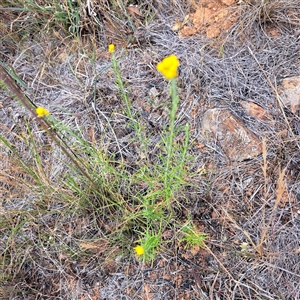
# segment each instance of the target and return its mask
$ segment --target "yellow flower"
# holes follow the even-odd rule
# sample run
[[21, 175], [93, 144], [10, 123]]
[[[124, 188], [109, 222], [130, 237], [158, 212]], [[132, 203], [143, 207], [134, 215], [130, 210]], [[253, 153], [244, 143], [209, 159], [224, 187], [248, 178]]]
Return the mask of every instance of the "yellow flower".
[[114, 53], [115, 52], [115, 48], [114, 44], [110, 44], [108, 47], [108, 51], [111, 53]]
[[177, 77], [178, 73], [177, 71], [179, 64], [180, 64], [178, 58], [175, 56], [177, 55], [170, 55], [162, 60], [161, 62], [157, 64], [157, 70], [167, 79], [171, 79]]
[[136, 254], [140, 256], [144, 254], [144, 252], [145, 252], [143, 247], [141, 246], [136, 246], [134, 249], [136, 253]]
[[36, 112], [39, 117], [43, 117], [45, 115], [49, 115], [50, 113], [48, 110], [42, 107], [37, 107], [36, 110]]

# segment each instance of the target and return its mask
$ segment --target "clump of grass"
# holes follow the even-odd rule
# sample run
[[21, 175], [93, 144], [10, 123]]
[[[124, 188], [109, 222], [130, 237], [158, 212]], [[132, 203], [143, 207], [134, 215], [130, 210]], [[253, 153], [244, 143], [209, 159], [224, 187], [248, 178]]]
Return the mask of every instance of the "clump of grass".
[[195, 246], [203, 247], [205, 246], [205, 242], [207, 239], [208, 237], [206, 233], [200, 232], [199, 231], [195, 225], [190, 222], [184, 224], [180, 232], [182, 236], [179, 241], [179, 243], [184, 243], [186, 248], [191, 248]]
[[43, 30], [47, 29], [64, 29], [67, 34], [80, 38], [80, 30], [82, 26], [80, 19], [80, 15], [83, 8], [79, 6], [81, 2], [77, 2], [69, 0], [58, 1], [56, 0], [52, 2], [38, 1], [28, 0], [30, 1], [9, 1], [4, 4], [3, 10], [11, 12], [22, 12], [25, 17], [21, 17], [12, 25], [17, 27], [18, 34], [21, 40], [25, 40], [28, 36], [34, 32], [38, 31], [42, 28]]
[[[17, 0], [13, 0], [4, 2], [3, 13], [0, 7], [0, 14], [7, 15], [7, 13], [19, 13], [20, 17], [11, 24], [15, 29], [18, 34], [14, 36], [17, 41], [25, 41], [30, 35], [44, 31], [54, 32], [57, 37], [61, 31], [67, 36], [75, 39], [80, 44], [88, 42], [92, 45], [99, 40], [99, 32], [103, 33], [105, 28], [105, 33], [107, 40], [114, 40], [121, 44], [131, 45], [136, 43], [136, 38], [133, 33], [138, 26], [149, 21], [154, 15], [153, 7], [151, 2], [139, 4], [144, 8], [144, 14], [140, 14], [139, 19], [135, 19], [129, 12], [128, 7], [132, 4], [131, 1], [107, 1], [103, 0], [96, 2], [83, 0], [79, 1], [66, 0], [58, 1], [31, 0], [27, 1]], [[0, 33], [2, 30], [9, 32], [8, 26], [9, 22], [0, 23]], [[6, 15], [4, 19], [9, 19]]]
[[226, 37], [241, 38], [243, 42], [246, 37], [253, 36], [254, 34], [259, 36], [260, 32], [266, 32], [269, 26], [278, 29], [278, 34], [286, 27], [289, 31], [292, 27], [297, 28], [299, 25], [299, 18], [300, 14], [299, 7], [299, 2], [296, 0], [287, 0], [289, 1], [281, 0], [245, 0], [239, 2], [238, 6], [235, 8], [239, 16], [237, 23], [233, 27], [230, 36]]

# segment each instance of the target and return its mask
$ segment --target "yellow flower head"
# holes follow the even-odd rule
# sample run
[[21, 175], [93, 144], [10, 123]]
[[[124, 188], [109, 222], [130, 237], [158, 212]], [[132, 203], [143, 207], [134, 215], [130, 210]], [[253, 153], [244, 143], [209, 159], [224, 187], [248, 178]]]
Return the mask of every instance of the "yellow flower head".
[[115, 51], [115, 45], [114, 44], [110, 44], [108, 47], [108, 50], [110, 53], [114, 53]]
[[136, 253], [136, 254], [140, 256], [144, 254], [145, 251], [143, 247], [139, 245], [134, 248], [134, 249]]
[[177, 77], [178, 73], [177, 71], [179, 64], [180, 64], [178, 58], [175, 56], [177, 55], [170, 55], [162, 60], [161, 62], [157, 64], [157, 69], [167, 80]]
[[36, 112], [39, 117], [43, 117], [45, 115], [49, 115], [50, 113], [48, 110], [42, 107], [37, 107], [36, 110]]

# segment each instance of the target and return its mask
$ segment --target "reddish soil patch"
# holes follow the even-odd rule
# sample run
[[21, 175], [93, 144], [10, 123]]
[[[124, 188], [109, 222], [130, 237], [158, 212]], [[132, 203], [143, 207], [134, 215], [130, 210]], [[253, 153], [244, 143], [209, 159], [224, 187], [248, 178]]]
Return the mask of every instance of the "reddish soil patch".
[[196, 33], [205, 34], [207, 38], [215, 38], [219, 36], [222, 32], [227, 31], [231, 28], [231, 26], [237, 22], [237, 10], [235, 9], [236, 5], [234, 0], [208, 0], [200, 3], [197, 7], [195, 13], [191, 14], [189, 18], [192, 24], [191, 26], [185, 25], [179, 32], [179, 36], [190, 36], [196, 34]]

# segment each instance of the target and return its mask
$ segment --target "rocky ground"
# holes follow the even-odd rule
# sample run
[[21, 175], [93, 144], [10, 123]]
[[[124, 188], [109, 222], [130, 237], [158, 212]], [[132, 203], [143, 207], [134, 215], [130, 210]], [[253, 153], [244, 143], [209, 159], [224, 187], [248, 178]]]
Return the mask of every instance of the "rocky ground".
[[[141, 120], [153, 151], [150, 155], [155, 163], [155, 150], [163, 128], [168, 122], [165, 104], [168, 100], [168, 83], [161, 78], [156, 69], [156, 64], [167, 55], [176, 54], [180, 62], [178, 81], [180, 102], [176, 126], [190, 124], [191, 144], [189, 155], [193, 158], [190, 169], [199, 175], [193, 178], [193, 187], [184, 190], [185, 198], [177, 217], [183, 220], [191, 218], [198, 229], [208, 234], [207, 247], [188, 248], [172, 243], [157, 256], [153, 263], [143, 264], [132, 255], [120, 255], [120, 251], [105, 242], [88, 215], [74, 219], [72, 213], [58, 216], [52, 212], [61, 208], [55, 204], [44, 215], [26, 215], [26, 224], [21, 232], [15, 234], [3, 227], [1, 246], [3, 265], [0, 294], [5, 299], [300, 299], [300, 149], [300, 10], [298, 1], [291, 0], [257, 1], [208, 0], [196, 2], [154, 2], [132, 6], [127, 3], [126, 9], [132, 23], [113, 17], [94, 1], [86, 3], [85, 20], [81, 33], [83, 51], [78, 51], [78, 40], [65, 37], [60, 29], [55, 29], [47, 33], [40, 28], [24, 37], [18, 36], [15, 25], [26, 26], [27, 19], [19, 11], [11, 15], [0, 12], [6, 23], [11, 22], [11, 29], [1, 30], [1, 64], [12, 67], [29, 89], [22, 88], [37, 105], [45, 106], [58, 118], [73, 128], [82, 127], [84, 136], [88, 141], [100, 143], [118, 159], [122, 156], [133, 167], [140, 154], [139, 145], [130, 142], [132, 132], [128, 125], [121, 100], [114, 85], [107, 45], [114, 42], [123, 78], [126, 82], [135, 116]], [[25, 217], [20, 217], [20, 211], [29, 211], [35, 200], [31, 191], [15, 183], [16, 176], [26, 183], [26, 177], [14, 164], [14, 160], [4, 160], [4, 148], [2, 144], [1, 197], [1, 223], [19, 229]], [[21, 147], [18, 137], [26, 124], [24, 117], [28, 113], [4, 91], [0, 96], [0, 117], [2, 134]], [[44, 231], [55, 232], [61, 248], [52, 248], [50, 240], [40, 247], [33, 243], [26, 247], [25, 236], [33, 241]], [[59, 161], [54, 162], [49, 176], [53, 181], [62, 172]], [[164, 232], [165, 239], [171, 239], [173, 232]], [[76, 249], [80, 255], [74, 255], [68, 249]]]

